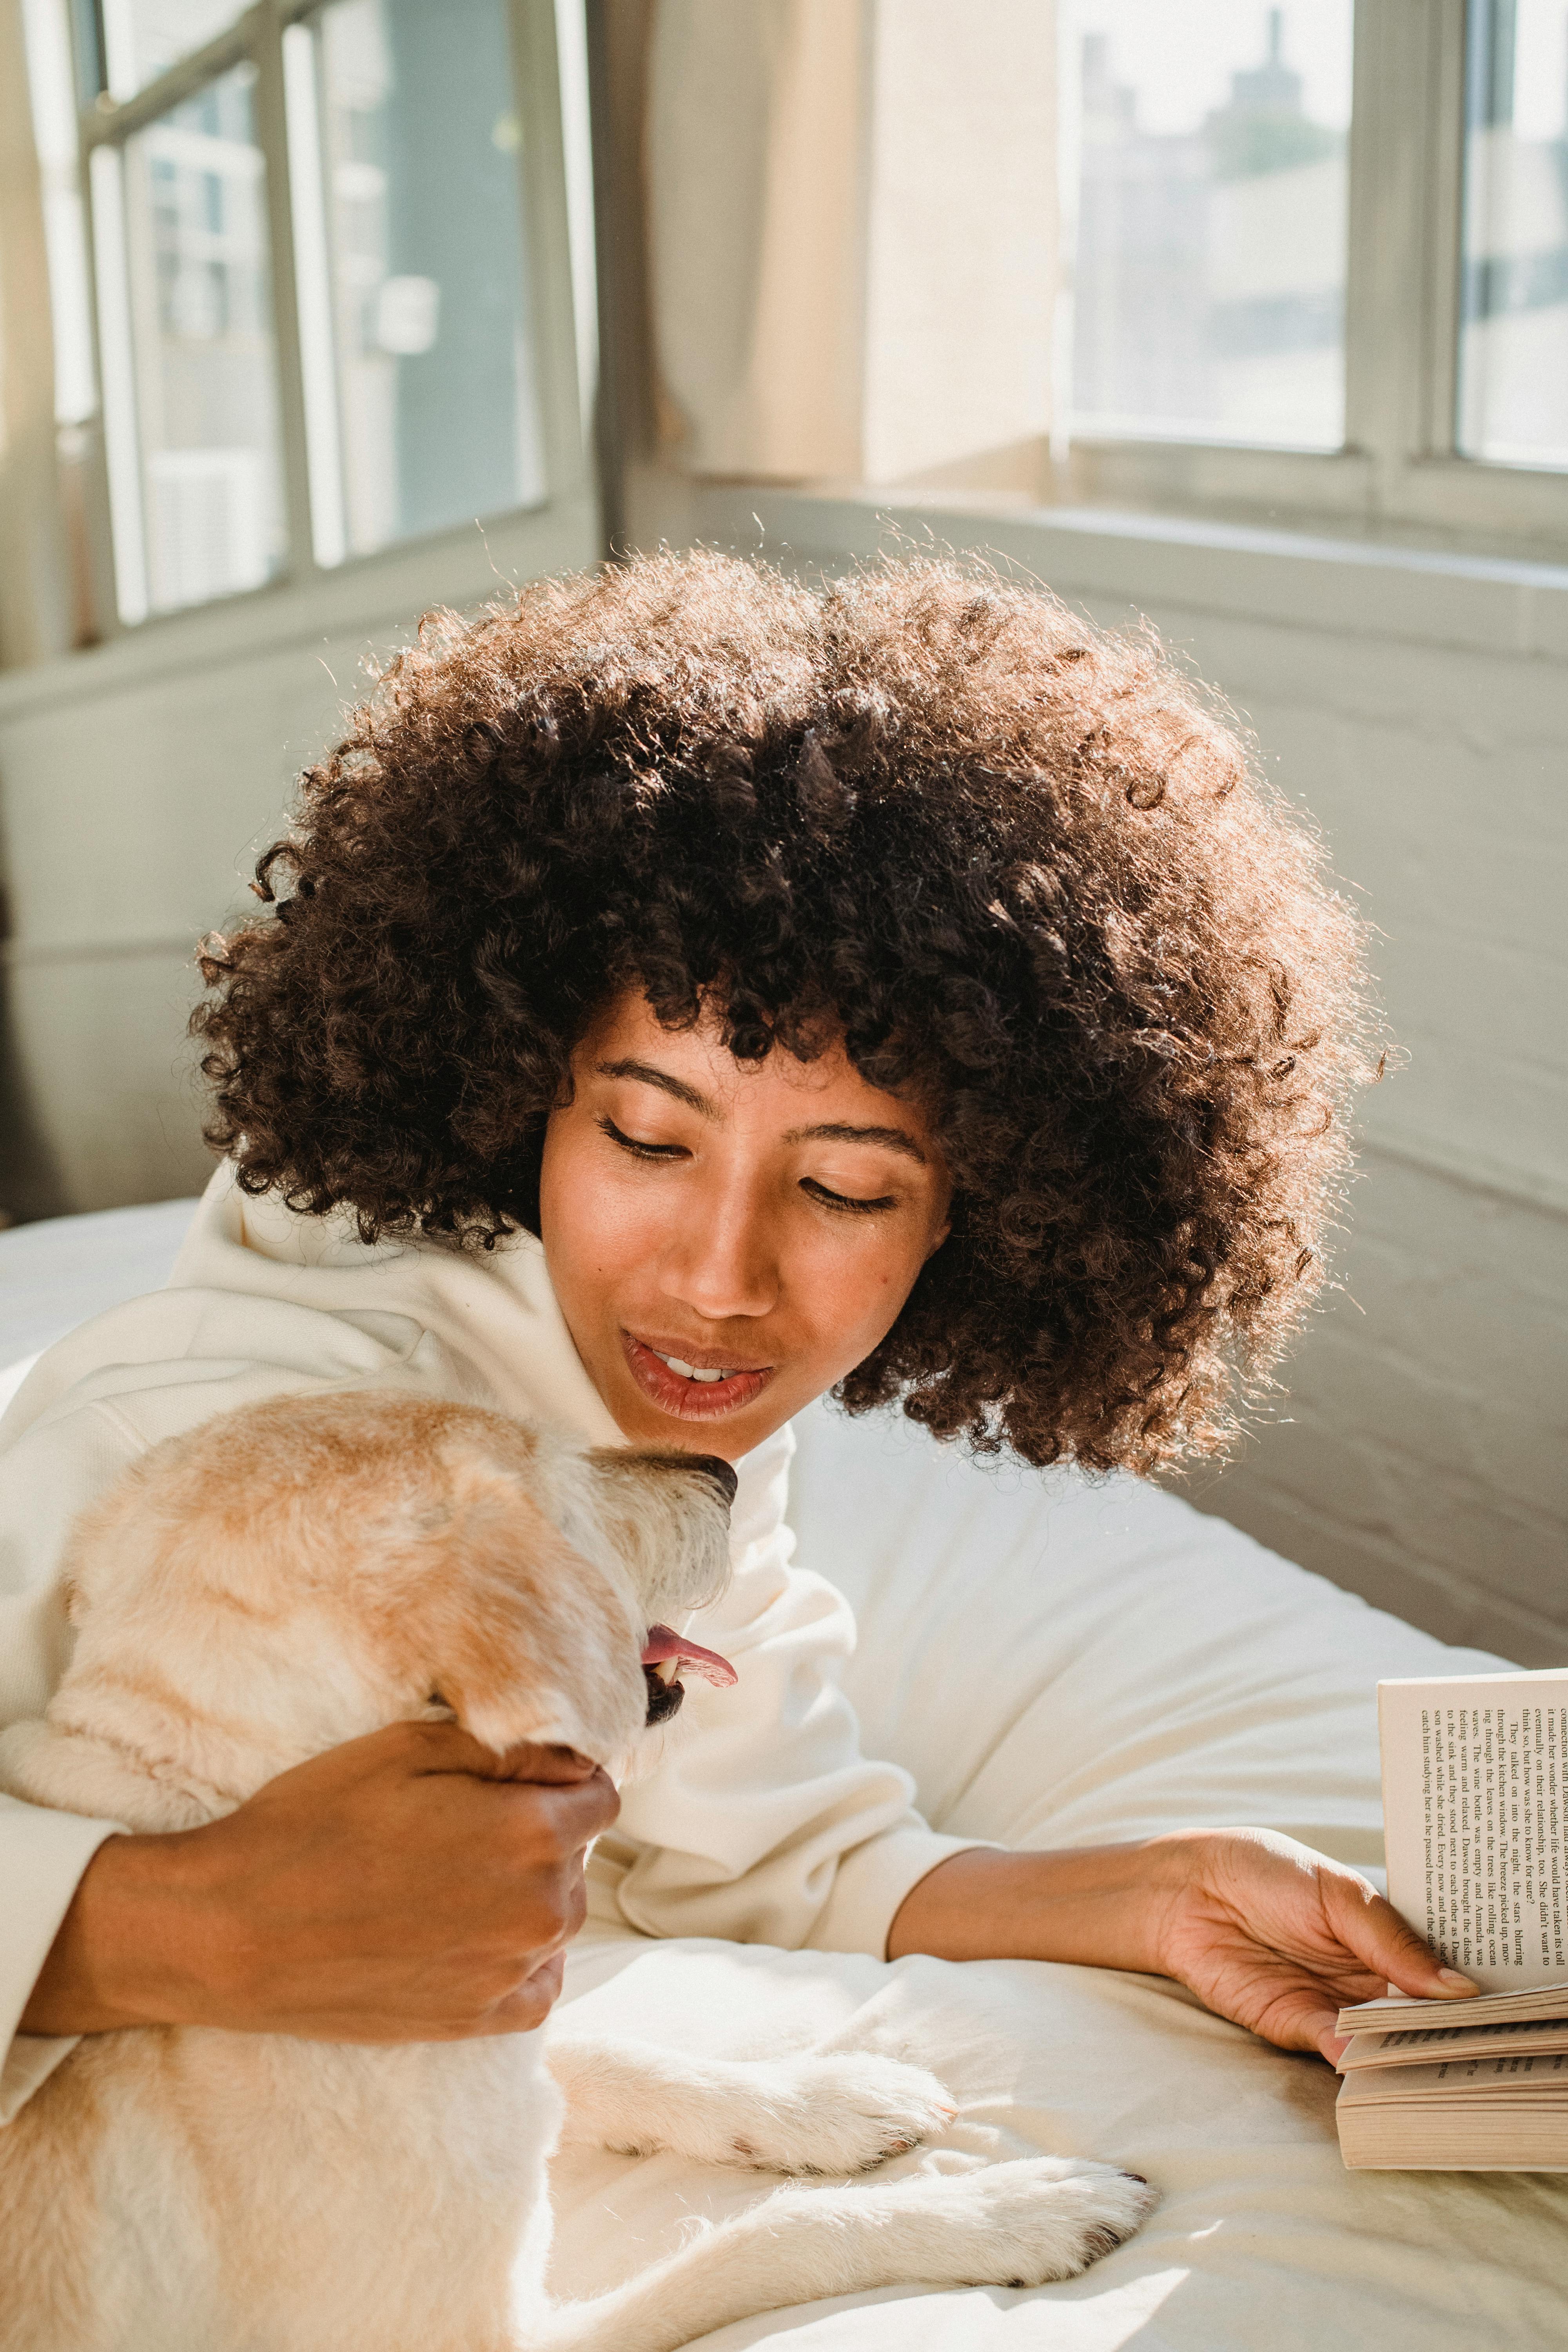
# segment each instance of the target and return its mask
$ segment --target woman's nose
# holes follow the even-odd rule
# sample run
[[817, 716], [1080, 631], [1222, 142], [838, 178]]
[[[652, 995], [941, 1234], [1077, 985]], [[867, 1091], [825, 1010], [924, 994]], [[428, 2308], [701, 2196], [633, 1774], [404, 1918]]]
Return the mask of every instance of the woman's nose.
[[707, 1320], [756, 1317], [771, 1312], [778, 1297], [777, 1260], [756, 1202], [743, 1197], [694, 1203], [694, 1213], [672, 1239], [663, 1261], [663, 1290]]

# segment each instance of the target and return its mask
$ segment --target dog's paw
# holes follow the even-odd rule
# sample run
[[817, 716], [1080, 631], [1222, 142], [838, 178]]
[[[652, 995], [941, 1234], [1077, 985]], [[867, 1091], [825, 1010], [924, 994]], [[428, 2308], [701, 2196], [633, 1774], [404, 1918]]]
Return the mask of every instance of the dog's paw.
[[955, 2103], [936, 2078], [921, 2069], [873, 2053], [859, 2053], [775, 2063], [746, 2070], [752, 2079], [727, 2118], [722, 2143], [712, 2151], [719, 2162], [794, 2175], [841, 2175], [865, 2171], [943, 2132], [956, 2114]]
[[1135, 2233], [1160, 2201], [1158, 2192], [1140, 2177], [1106, 2164], [1083, 2159], [1051, 2158], [1010, 2161], [966, 2174], [899, 2184], [919, 2213], [925, 2246], [926, 2275], [948, 2284], [1034, 2286], [1076, 2275]]

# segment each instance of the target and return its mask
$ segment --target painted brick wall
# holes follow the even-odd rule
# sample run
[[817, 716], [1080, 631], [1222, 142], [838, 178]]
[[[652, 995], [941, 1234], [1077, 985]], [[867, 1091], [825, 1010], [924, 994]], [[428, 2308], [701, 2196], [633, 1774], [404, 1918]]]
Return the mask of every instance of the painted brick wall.
[[1277, 1549], [1449, 1641], [1498, 1650], [1527, 1665], [1568, 1664], [1568, 1456], [1563, 1410], [1568, 1385], [1568, 1222], [1394, 1157], [1369, 1151], [1352, 1199], [1351, 1235], [1340, 1266], [1344, 1288], [1331, 1298], [1281, 1375], [1289, 1391], [1229, 1469], [1188, 1484], [1190, 1499], [1229, 1518]]
[[1451, 1641], [1479, 1643], [1533, 1665], [1568, 1663], [1568, 667], [1538, 649], [1410, 640], [1347, 614], [1343, 627], [1237, 618], [1165, 604], [1152, 614], [1247, 715], [1279, 780], [1323, 824], [1334, 860], [1379, 931], [1373, 957], [1405, 1062], [1368, 1103], [1363, 1180], [1354, 1187], [1342, 1282], [1283, 1374], [1291, 1393], [1233, 1467], [1194, 1496], [1284, 1552]]

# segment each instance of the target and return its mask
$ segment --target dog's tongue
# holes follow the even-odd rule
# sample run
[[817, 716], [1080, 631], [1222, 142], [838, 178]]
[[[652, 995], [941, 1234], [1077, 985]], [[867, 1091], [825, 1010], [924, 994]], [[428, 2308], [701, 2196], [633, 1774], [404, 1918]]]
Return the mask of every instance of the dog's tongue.
[[688, 1670], [719, 1687], [732, 1686], [738, 1680], [736, 1671], [728, 1660], [664, 1625], [650, 1626], [642, 1654], [643, 1665], [656, 1665], [673, 1660], [677, 1662], [677, 1679], [682, 1678]]

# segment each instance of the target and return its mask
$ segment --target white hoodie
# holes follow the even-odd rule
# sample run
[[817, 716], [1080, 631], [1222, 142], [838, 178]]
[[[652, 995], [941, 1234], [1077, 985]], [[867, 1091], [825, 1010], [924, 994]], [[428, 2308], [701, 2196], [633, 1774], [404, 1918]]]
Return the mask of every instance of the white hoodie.
[[[69, 1651], [57, 1568], [67, 1528], [143, 1448], [214, 1415], [271, 1395], [395, 1385], [479, 1403], [567, 1428], [595, 1443], [622, 1443], [567, 1334], [537, 1240], [519, 1234], [480, 1257], [434, 1242], [362, 1244], [349, 1217], [301, 1218], [273, 1198], [247, 1201], [226, 1165], [213, 1177], [166, 1289], [103, 1315], [45, 1353], [0, 1421], [0, 1725], [42, 1713]], [[792, 1565], [794, 1537], [784, 1522], [793, 1433], [786, 1428], [742, 1460], [732, 1524], [733, 1580], [725, 1601], [701, 1619], [700, 1638], [732, 1659], [740, 1679], [731, 1691], [695, 1683], [653, 1769], [626, 1790], [616, 1829], [598, 1843], [590, 1864], [592, 1912], [656, 1936], [685, 1935], [882, 1954], [892, 1916], [908, 1891], [940, 1861], [974, 1842], [934, 1833], [911, 1809], [909, 1775], [859, 1756], [857, 1721], [832, 1673], [855, 1639], [849, 1605], [824, 1579]], [[116, 1825], [39, 1809], [0, 1792], [0, 2117], [6, 2122], [72, 2044], [18, 2033], [16, 2025], [88, 1860]]]

